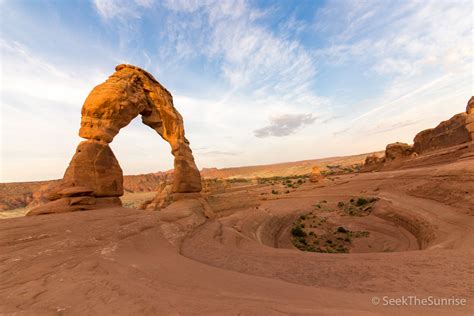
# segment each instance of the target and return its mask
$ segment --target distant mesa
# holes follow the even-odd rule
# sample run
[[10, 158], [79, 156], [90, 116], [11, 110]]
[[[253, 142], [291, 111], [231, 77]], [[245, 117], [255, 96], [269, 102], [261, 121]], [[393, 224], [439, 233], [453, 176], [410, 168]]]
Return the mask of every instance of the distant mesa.
[[119, 197], [123, 195], [123, 174], [119, 164], [109, 145], [120, 130], [127, 125], [140, 114], [144, 124], [152, 128], [165, 140], [170, 144], [174, 160], [173, 182], [170, 189], [172, 193], [193, 193], [201, 191], [201, 177], [194, 160], [188, 141], [185, 137], [183, 118], [174, 106], [171, 94], [150, 74], [144, 70], [132, 65], [121, 64], [116, 67], [116, 72], [109, 77], [105, 82], [95, 87], [87, 97], [82, 108], [81, 126], [79, 132], [79, 136], [86, 139], [78, 145], [77, 149], [61, 181], [45, 193], [48, 203], [32, 209], [27, 215], [34, 215], [92, 209], [121, 204]]

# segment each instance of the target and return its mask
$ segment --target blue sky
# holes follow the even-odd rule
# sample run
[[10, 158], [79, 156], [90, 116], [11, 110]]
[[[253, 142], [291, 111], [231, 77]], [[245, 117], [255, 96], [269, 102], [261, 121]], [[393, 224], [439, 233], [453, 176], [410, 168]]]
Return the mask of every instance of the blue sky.
[[[465, 109], [466, 102], [473, 93], [472, 1], [424, 1], [226, 1], [202, 0], [198, 1], [106, 0], [80, 1], [0, 0], [1, 104], [1, 182], [61, 178], [80, 139], [78, 133], [82, 103], [92, 88], [105, 80], [118, 63], [131, 63], [147, 69], [173, 94], [176, 107], [184, 117], [186, 132], [199, 167], [224, 167], [292, 161], [381, 150], [388, 143], [396, 141], [411, 142], [417, 132], [431, 127]], [[171, 169], [173, 161], [168, 144], [137, 118], [119, 133], [111, 145], [126, 175]]]

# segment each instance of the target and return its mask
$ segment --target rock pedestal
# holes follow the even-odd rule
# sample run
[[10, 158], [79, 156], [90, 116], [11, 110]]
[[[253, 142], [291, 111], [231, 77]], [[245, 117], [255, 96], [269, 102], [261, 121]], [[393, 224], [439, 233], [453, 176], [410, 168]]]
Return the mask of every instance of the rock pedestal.
[[312, 169], [309, 180], [313, 183], [316, 183], [324, 179], [324, 177], [321, 173], [321, 171], [319, 167], [315, 166], [313, 166]]

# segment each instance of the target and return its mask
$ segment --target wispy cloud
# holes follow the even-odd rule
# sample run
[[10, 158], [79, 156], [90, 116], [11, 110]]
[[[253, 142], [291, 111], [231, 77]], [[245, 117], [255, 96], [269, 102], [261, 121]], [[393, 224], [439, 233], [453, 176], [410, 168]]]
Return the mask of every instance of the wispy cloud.
[[[292, 101], [294, 106], [315, 107], [321, 103], [321, 99], [311, 87], [316, 71], [315, 63], [310, 52], [297, 40], [278, 36], [257, 22], [268, 13], [252, 7], [245, 1], [169, 1], [165, 3], [171, 10], [185, 13], [189, 19], [182, 19], [180, 25], [169, 25], [168, 36], [176, 40], [175, 45], [178, 55], [191, 57], [195, 54], [203, 54], [207, 59], [220, 60], [220, 74], [234, 89], [250, 93], [256, 98], [275, 96]], [[303, 23], [294, 21], [290, 27], [301, 28]], [[189, 39], [197, 37], [192, 46], [188, 49]]]
[[138, 18], [141, 16], [140, 9], [152, 7], [153, 1], [151, 0], [93, 0], [93, 4], [99, 15], [104, 18], [109, 19], [117, 17], [120, 18]]
[[[66, 166], [74, 149], [81, 106], [88, 92], [110, 74], [117, 63], [125, 62], [146, 68], [172, 92], [176, 106], [184, 118], [186, 131], [199, 166], [220, 167], [314, 158], [376, 150], [393, 141], [410, 142], [418, 131], [430, 127], [464, 109], [466, 101], [472, 93], [472, 5], [469, 0], [437, 1], [337, 1], [269, 2], [238, 0], [93, 0], [77, 2], [76, 10], [65, 9], [65, 4], [48, 3], [33, 10], [29, 1], [0, 1], [2, 16], [1, 52], [2, 62], [1, 95], [3, 132], [13, 136], [2, 138], [2, 169], [7, 180], [59, 177], [64, 170], [57, 165]], [[168, 145], [138, 120], [119, 133], [112, 146], [125, 172], [129, 174], [169, 169], [172, 165], [172, 156], [157, 161], [155, 157], [169, 151]], [[40, 168], [38, 158], [44, 157]]]
[[[472, 23], [466, 15], [473, 10], [470, 1], [411, 1], [407, 2], [393, 1], [375, 1], [369, 0], [354, 2], [331, 2], [317, 14], [317, 30], [326, 34], [331, 34], [329, 44], [317, 50], [316, 55], [339, 67], [344, 66], [359, 65], [366, 69], [360, 79], [379, 78], [385, 82], [383, 90], [351, 105], [353, 110], [348, 127], [340, 127], [336, 135], [343, 135], [350, 131], [352, 135], [364, 135], [370, 132], [367, 126], [373, 126], [374, 121], [378, 121], [378, 130], [384, 132], [399, 130], [406, 126], [403, 122], [411, 122], [414, 115], [423, 118], [412, 123], [412, 128], [404, 130], [410, 131], [436, 124], [438, 120], [456, 106], [460, 108], [469, 95], [469, 81], [473, 81], [470, 70], [473, 64], [472, 37]], [[399, 136], [406, 139], [411, 136], [404, 133]]]
[[263, 138], [267, 137], [272, 136], [280, 137], [287, 136], [294, 133], [299, 129], [306, 125], [314, 123], [316, 119], [312, 114], [284, 114], [276, 116], [270, 118], [270, 123], [268, 126], [258, 129], [254, 131], [254, 135], [259, 138]]

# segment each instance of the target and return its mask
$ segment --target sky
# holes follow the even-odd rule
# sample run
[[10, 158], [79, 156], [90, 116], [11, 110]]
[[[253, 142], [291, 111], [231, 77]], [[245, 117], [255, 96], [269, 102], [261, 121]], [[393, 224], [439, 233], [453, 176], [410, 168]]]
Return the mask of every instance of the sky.
[[[388, 143], [399, 141], [410, 143], [419, 131], [436, 126], [439, 122], [465, 110], [466, 104], [473, 92], [473, 5], [471, 1], [429, 0], [306, 1], [208, 0], [102, 0], [82, 1], [0, 0], [0, 100], [1, 104], [0, 137], [0, 182], [56, 179], [62, 177], [81, 139], [78, 134], [82, 104], [92, 88], [106, 80], [117, 64], [130, 63], [146, 69], [172, 93], [175, 106], [184, 118], [185, 128], [198, 167], [226, 167], [294, 161], [383, 150]], [[173, 161], [169, 145], [137, 118], [116, 136], [111, 146], [125, 174], [137, 174], [172, 169]]]

